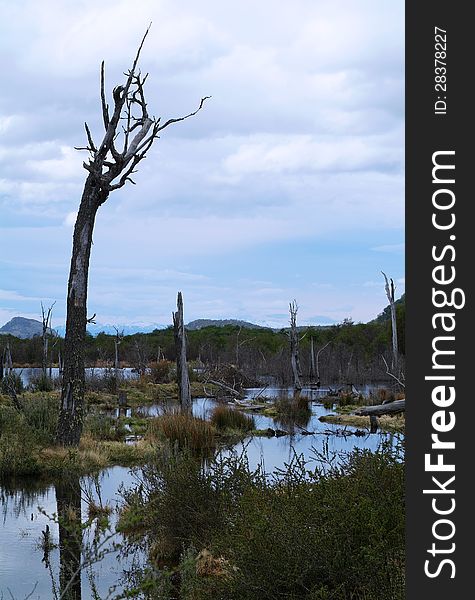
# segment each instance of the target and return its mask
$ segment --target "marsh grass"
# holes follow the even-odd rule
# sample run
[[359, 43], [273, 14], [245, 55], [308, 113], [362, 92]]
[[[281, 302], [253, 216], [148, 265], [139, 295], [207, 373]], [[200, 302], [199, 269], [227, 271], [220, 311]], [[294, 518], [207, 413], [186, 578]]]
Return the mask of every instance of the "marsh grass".
[[152, 419], [151, 418], [146, 436], [149, 441], [154, 441], [166, 439], [171, 445], [176, 445], [180, 448], [187, 448], [194, 451], [205, 450], [215, 447], [216, 443], [215, 435], [216, 431], [212, 424], [205, 420], [186, 413], [172, 412]]
[[230, 407], [223, 405], [218, 405], [213, 410], [211, 414], [210, 420], [219, 432], [231, 431], [246, 432], [254, 430], [255, 425], [253, 417], [245, 414]]

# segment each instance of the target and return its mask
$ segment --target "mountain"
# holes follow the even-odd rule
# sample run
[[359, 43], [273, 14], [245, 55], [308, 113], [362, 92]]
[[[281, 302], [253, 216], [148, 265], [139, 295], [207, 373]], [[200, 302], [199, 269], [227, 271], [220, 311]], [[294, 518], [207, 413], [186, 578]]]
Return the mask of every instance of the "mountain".
[[[118, 332], [127, 335], [132, 335], [136, 333], [150, 333], [157, 329], [165, 329], [166, 326], [159, 324], [155, 324], [141, 324], [121, 325], [117, 325]], [[100, 333], [104, 333], [110, 335], [116, 335], [116, 330], [113, 325], [96, 323], [98, 324], [87, 324], [87, 332], [94, 337]], [[56, 330], [63, 338], [65, 334], [65, 326], [57, 326]]]
[[[372, 322], [376, 322], [380, 323], [392, 320], [391, 319], [391, 309], [389, 303], [385, 308]], [[405, 307], [405, 294], [402, 294], [400, 298], [395, 301], [396, 309], [397, 311], [399, 305]]]
[[198, 319], [188, 323], [185, 327], [190, 331], [197, 330], [207, 327], [212, 326], [219, 327], [232, 326], [236, 326], [245, 328], [256, 329], [266, 329], [266, 328], [249, 322], [235, 319], [226, 319], [222, 320], [208, 319]]
[[25, 339], [34, 337], [36, 335], [42, 335], [42, 323], [38, 320], [21, 317], [14, 317], [0, 329], [0, 334], [9, 334], [19, 338]]

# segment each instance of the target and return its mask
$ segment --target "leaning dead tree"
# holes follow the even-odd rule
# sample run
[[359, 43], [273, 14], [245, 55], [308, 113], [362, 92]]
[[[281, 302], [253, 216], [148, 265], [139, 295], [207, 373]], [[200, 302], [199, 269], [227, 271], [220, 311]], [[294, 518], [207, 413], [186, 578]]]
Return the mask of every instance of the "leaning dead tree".
[[388, 279], [385, 273], [381, 271], [384, 277], [385, 281], [385, 290], [388, 300], [390, 304], [391, 318], [392, 340], [392, 355], [391, 370], [398, 372], [398, 351], [397, 328], [396, 312], [395, 295], [395, 289], [394, 282], [392, 278], [388, 281]]
[[297, 327], [297, 318], [298, 306], [295, 300], [289, 303], [290, 323], [289, 339], [290, 341], [291, 365], [293, 378], [294, 389], [298, 391], [302, 389], [301, 377], [302, 377], [299, 354], [299, 337]]
[[78, 445], [83, 427], [83, 413], [85, 378], [84, 365], [86, 325], [88, 321], [87, 310], [88, 274], [94, 224], [97, 211], [113, 191], [121, 188], [128, 182], [135, 184], [132, 178], [138, 165], [145, 157], [160, 132], [170, 125], [191, 117], [201, 109], [206, 98], [203, 98], [195, 111], [182, 117], [169, 119], [162, 124], [160, 119], [149, 115], [144, 88], [148, 74], [142, 75], [138, 67], [139, 56], [148, 33], [148, 29], [141, 42], [130, 70], [126, 74], [125, 83], [114, 88], [112, 94], [113, 104], [111, 109], [107, 102], [105, 88], [104, 61], [101, 66], [100, 89], [103, 125], [105, 132], [101, 142], [97, 145], [86, 122], [87, 146], [77, 149], [89, 152], [89, 160], [83, 163], [87, 175], [75, 225], [67, 297], [67, 310], [61, 402], [57, 431], [57, 442], [63, 445]]
[[174, 329], [174, 333], [176, 353], [177, 379], [180, 405], [182, 410], [187, 412], [191, 411], [192, 404], [191, 393], [186, 352], [186, 334], [184, 324], [182, 292], [178, 292], [177, 301], [177, 311], [172, 313]]
[[47, 376], [48, 364], [48, 353], [49, 339], [52, 332], [51, 329], [52, 309], [53, 309], [55, 302], [46, 310], [41, 301], [42, 319], [42, 375], [45, 380]]

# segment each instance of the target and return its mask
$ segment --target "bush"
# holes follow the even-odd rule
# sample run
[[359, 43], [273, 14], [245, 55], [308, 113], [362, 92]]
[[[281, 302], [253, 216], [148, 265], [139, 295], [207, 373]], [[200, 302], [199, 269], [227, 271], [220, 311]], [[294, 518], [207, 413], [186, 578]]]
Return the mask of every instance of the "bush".
[[210, 421], [218, 430], [223, 431], [229, 430], [246, 432], [254, 429], [254, 420], [252, 417], [232, 408], [223, 405], [219, 405], [214, 408], [211, 415]]
[[[184, 600], [211, 600], [218, 597], [233, 600], [270, 600], [278, 597], [293, 600], [404, 600], [404, 468], [399, 456], [388, 447], [380, 453], [354, 451], [337, 467], [330, 464], [308, 471], [308, 466], [297, 458], [281, 473], [272, 478], [265, 477], [261, 471], [252, 472], [243, 458], [235, 455], [213, 461], [204, 466], [188, 455], [178, 454], [166, 457], [143, 470], [140, 485], [126, 496], [130, 550], [145, 543], [149, 556], [146, 572], [150, 573], [163, 557], [175, 555], [184, 547], [180, 568], [181, 582], [180, 597]], [[135, 522], [135, 541], [130, 537]]]
[[36, 472], [38, 465], [38, 454], [40, 449], [54, 443], [59, 406], [58, 399], [53, 396], [46, 396], [39, 397], [33, 397], [22, 399], [22, 413], [11, 406], [0, 406], [0, 475], [28, 475]]
[[171, 361], [164, 360], [160, 360], [159, 362], [152, 363], [150, 367], [150, 378], [153, 383], [169, 383], [170, 379], [171, 371], [173, 364]]
[[15, 373], [11, 373], [4, 376], [0, 381], [0, 392], [4, 394], [8, 394], [12, 388], [18, 395], [24, 391], [24, 387], [22, 379], [20, 374]]
[[97, 414], [88, 414], [85, 423], [85, 433], [89, 435], [92, 439], [99, 441], [114, 441], [121, 440], [124, 436], [126, 432], [123, 423], [116, 418], [109, 415], [99, 413]]
[[32, 378], [29, 383], [29, 387], [32, 391], [45, 392], [49, 392], [53, 391], [54, 387], [54, 381], [49, 377], [44, 375], [40, 375], [39, 377]]

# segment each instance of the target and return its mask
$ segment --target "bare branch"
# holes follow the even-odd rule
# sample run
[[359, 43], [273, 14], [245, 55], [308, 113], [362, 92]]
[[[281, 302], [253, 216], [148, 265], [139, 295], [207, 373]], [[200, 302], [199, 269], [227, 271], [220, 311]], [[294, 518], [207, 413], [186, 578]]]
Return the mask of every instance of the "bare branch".
[[89, 145], [87, 149], [91, 151], [91, 153], [96, 153], [97, 149], [94, 144], [90, 130], [87, 124], [87, 122], [84, 123]]
[[211, 96], [206, 96], [201, 99], [199, 107], [193, 112], [189, 114], [179, 118], [170, 119], [163, 125], [157, 128], [157, 133], [162, 130], [169, 126], [170, 124], [182, 121], [197, 114], [202, 108], [206, 100], [211, 98]]
[[397, 377], [392, 373], [391, 373], [387, 362], [383, 355], [381, 356], [386, 368], [386, 374], [392, 378], [400, 385], [404, 388], [405, 388], [405, 384]]
[[104, 61], [102, 61], [101, 66], [101, 100], [103, 120], [104, 125], [106, 132], [108, 128], [110, 120], [109, 113], [109, 107], [107, 103], [106, 104], [105, 87]]

